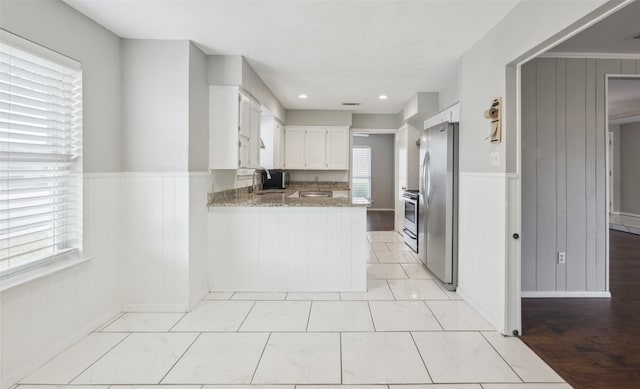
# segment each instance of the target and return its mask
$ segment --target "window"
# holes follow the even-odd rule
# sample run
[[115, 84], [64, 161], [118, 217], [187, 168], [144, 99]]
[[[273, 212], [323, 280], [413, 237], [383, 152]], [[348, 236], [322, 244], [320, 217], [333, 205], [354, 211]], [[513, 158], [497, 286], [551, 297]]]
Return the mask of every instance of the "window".
[[0, 275], [4, 275], [51, 260], [58, 259], [80, 250], [82, 238], [82, 74], [78, 63], [27, 41], [2, 31], [0, 46]]
[[369, 202], [371, 201], [371, 148], [368, 146], [354, 146], [352, 154], [352, 195], [353, 199], [358, 200], [363, 199]]

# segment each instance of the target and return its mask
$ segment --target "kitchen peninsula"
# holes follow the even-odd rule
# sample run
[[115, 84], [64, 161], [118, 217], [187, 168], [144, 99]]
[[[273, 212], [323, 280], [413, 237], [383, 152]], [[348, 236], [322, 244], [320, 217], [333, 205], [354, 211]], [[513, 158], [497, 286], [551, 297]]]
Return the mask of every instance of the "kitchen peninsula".
[[[209, 283], [211, 291], [298, 292], [329, 292], [366, 291], [366, 204], [353, 204], [349, 191], [344, 187], [313, 187], [295, 185], [281, 191], [269, 191], [252, 194], [243, 189], [209, 196]], [[316, 190], [315, 196], [329, 195], [332, 197], [304, 197], [305, 191]]]

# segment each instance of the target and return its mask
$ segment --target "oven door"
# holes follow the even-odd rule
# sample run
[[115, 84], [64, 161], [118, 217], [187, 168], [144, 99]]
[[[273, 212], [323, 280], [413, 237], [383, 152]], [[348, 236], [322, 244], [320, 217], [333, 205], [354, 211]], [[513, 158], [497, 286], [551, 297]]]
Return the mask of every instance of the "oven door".
[[408, 230], [415, 236], [417, 236], [418, 228], [418, 201], [413, 199], [404, 198], [404, 215], [403, 224], [404, 228]]

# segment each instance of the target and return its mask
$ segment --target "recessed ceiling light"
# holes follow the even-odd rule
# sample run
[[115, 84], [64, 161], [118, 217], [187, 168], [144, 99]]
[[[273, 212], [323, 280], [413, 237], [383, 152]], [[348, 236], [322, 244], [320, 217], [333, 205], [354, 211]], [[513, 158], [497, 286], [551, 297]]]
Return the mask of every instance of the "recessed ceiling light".
[[308, 95], [304, 94], [300, 94], [298, 97], [301, 99], [307, 99], [308, 97]]
[[388, 97], [387, 95], [383, 94], [381, 95], [379, 95], [378, 98], [382, 100], [386, 100]]

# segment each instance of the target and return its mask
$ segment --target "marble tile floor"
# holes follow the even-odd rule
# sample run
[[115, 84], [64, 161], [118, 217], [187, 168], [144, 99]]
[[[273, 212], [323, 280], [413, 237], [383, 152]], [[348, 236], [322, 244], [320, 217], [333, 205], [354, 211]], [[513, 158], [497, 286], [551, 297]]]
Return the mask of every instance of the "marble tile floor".
[[[353, 389], [565, 389], [571, 387], [517, 338], [503, 337], [454, 292], [442, 290], [417, 260], [409, 263], [390, 263], [394, 270], [371, 270], [367, 293], [211, 293], [189, 313], [123, 313], [63, 352], [23, 379], [15, 389], [157, 389], [224, 389], [336, 389], [340, 386]], [[402, 254], [407, 252], [393, 241], [398, 235], [390, 231], [387, 237], [378, 233], [373, 251], [387, 251]], [[402, 278], [380, 278], [402, 274]]]

